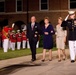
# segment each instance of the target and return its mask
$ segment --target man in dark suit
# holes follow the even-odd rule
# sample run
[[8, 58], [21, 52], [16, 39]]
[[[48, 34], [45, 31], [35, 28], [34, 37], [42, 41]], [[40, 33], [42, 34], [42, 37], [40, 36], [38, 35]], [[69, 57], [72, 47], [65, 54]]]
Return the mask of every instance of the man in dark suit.
[[36, 45], [39, 37], [40, 31], [41, 31], [40, 26], [36, 21], [35, 15], [34, 17], [33, 15], [31, 18], [31, 24], [30, 22], [27, 26], [27, 37], [29, 41], [31, 51], [32, 55], [32, 61], [35, 61], [36, 59]]

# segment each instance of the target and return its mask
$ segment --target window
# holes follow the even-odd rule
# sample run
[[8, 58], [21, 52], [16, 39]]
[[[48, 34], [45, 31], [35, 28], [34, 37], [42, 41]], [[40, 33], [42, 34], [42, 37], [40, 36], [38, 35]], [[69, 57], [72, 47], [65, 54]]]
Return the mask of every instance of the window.
[[6, 1], [2, 0], [0, 2], [0, 12], [4, 12], [5, 10], [5, 2]]
[[48, 0], [40, 0], [40, 10], [48, 10], [48, 5], [49, 7], [48, 3]]
[[22, 11], [22, 0], [16, 0], [16, 10], [17, 12]]
[[76, 0], [70, 0], [70, 9], [76, 9]]

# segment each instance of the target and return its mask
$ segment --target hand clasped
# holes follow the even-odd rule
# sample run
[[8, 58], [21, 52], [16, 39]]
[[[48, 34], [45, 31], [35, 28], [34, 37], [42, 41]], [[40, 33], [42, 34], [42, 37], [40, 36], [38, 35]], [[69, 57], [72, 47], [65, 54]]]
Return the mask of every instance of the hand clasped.
[[46, 35], [50, 34], [48, 32], [44, 32], [45, 36]]

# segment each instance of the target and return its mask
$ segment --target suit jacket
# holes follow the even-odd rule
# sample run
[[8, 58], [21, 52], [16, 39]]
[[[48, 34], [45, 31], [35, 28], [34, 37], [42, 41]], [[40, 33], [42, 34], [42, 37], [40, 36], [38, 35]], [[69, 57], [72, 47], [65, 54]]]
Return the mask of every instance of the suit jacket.
[[31, 23], [30, 22], [27, 26], [27, 37], [29, 40], [34, 38], [35, 39], [39, 40], [38, 39], [41, 32], [41, 30], [40, 26], [36, 21], [33, 29], [32, 31]]

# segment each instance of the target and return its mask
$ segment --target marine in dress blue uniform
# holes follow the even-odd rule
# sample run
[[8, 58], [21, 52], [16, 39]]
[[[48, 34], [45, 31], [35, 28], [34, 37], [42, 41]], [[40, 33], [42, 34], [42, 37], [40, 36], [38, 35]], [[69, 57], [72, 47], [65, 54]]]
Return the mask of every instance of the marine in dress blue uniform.
[[[75, 15], [75, 11], [69, 11], [69, 15], [64, 19], [66, 20], [62, 22], [62, 28], [63, 26], [65, 30], [67, 26], [68, 27], [69, 33], [68, 38], [69, 42], [69, 46], [70, 54], [71, 62], [75, 62], [75, 58], [76, 50], [76, 22]], [[67, 18], [70, 17], [70, 19]], [[68, 20], [67, 21], [67, 19], [68, 19]]]

